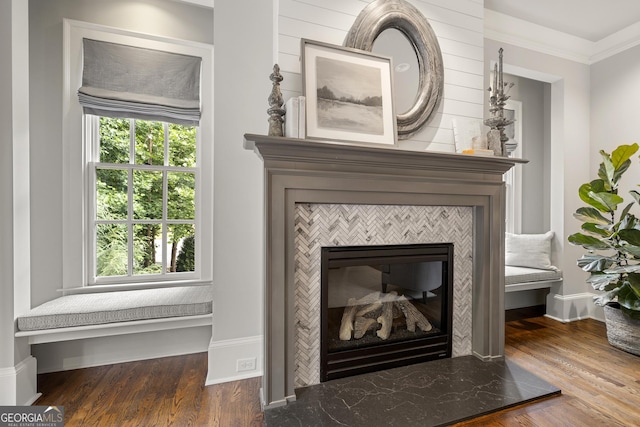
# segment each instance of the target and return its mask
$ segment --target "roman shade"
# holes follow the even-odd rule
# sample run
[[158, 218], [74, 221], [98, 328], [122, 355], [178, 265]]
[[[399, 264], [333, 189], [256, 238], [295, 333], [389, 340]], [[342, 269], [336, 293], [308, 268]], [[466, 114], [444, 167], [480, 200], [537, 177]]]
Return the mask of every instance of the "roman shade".
[[82, 85], [78, 91], [79, 101], [85, 113], [104, 116], [163, 121], [187, 125], [198, 125], [200, 117], [200, 78], [201, 58], [197, 57], [88, 39], [84, 38], [83, 43], [83, 68]]

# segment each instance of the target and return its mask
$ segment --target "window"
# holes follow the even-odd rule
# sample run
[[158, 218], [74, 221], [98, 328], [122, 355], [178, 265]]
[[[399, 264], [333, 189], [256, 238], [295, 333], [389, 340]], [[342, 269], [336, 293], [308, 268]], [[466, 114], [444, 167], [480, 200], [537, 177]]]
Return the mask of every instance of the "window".
[[[506, 173], [503, 178], [506, 184], [506, 232], [520, 234], [521, 233], [522, 225], [522, 165], [517, 164]], [[523, 150], [522, 125], [522, 102], [509, 99], [506, 103], [504, 113], [507, 118], [515, 119], [514, 123], [505, 128], [505, 132], [510, 139], [510, 143], [515, 142], [517, 145], [511, 156], [517, 158], [521, 158]]]
[[[64, 20], [63, 101], [63, 207], [62, 278], [64, 291], [100, 292], [105, 288], [131, 289], [212, 282], [213, 248], [213, 46], [205, 44], [140, 33], [72, 20]], [[112, 105], [102, 97], [105, 91], [88, 88], [83, 78], [87, 57], [87, 40], [94, 40], [93, 47], [100, 48], [101, 43], [130, 47], [132, 54], [146, 65], [156, 63], [148, 50], [196, 58], [193, 63], [199, 74], [198, 104], [186, 103], [187, 113], [198, 113], [199, 120], [183, 119], [183, 103], [163, 108], [159, 116], [149, 117], [148, 105], [153, 105], [157, 97], [134, 104], [131, 113], [111, 114]], [[120, 65], [96, 63], [91, 68], [101, 73], [107, 70], [117, 70]], [[148, 79], [138, 78], [134, 86], [148, 88]], [[156, 82], [166, 77], [166, 73], [154, 73]], [[185, 67], [175, 66], [179, 71], [183, 77]], [[131, 81], [117, 81], [117, 86]]]
[[93, 249], [89, 258], [90, 284], [120, 282], [135, 280], [174, 280], [179, 277], [192, 278], [197, 271], [196, 256], [199, 239], [196, 227], [198, 221], [196, 209], [197, 185], [197, 127], [154, 121], [88, 116], [88, 144], [91, 148], [90, 179], [87, 213], [91, 216], [87, 229], [90, 233], [89, 248]]

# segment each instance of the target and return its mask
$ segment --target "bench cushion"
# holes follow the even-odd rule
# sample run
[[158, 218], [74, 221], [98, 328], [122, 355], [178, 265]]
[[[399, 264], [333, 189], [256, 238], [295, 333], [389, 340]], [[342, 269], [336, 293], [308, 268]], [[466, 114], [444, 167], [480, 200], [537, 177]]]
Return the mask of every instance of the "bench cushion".
[[179, 287], [68, 295], [57, 298], [34, 308], [25, 315], [18, 317], [18, 330], [27, 331], [102, 324], [140, 320], [200, 315], [212, 313], [212, 286], [191, 286], [189, 287]]
[[558, 270], [547, 270], [531, 268], [510, 266], [508, 264], [505, 268], [505, 285], [509, 285], [523, 283], [542, 281], [553, 281], [562, 279], [562, 271]]

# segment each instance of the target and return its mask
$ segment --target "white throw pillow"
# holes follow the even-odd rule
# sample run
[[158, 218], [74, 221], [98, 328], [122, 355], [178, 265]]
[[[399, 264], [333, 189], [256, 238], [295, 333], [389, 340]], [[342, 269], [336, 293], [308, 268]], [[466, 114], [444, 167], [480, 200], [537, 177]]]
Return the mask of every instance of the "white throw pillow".
[[505, 265], [551, 270], [557, 270], [557, 268], [551, 264], [551, 241], [554, 236], [554, 232], [550, 231], [544, 234], [516, 234], [506, 233]]

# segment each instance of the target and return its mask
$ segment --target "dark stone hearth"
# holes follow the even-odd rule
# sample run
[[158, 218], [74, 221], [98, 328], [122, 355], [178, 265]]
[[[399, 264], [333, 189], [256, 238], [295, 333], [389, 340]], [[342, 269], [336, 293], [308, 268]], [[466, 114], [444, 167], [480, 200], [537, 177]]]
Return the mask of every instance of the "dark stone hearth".
[[301, 426], [379, 426], [442, 426], [472, 418], [544, 397], [559, 394], [560, 390], [540, 378], [509, 361], [484, 362], [472, 356], [434, 361], [339, 379], [296, 390], [297, 400], [285, 406], [265, 410], [265, 422], [268, 427]]

